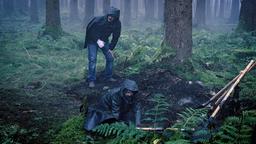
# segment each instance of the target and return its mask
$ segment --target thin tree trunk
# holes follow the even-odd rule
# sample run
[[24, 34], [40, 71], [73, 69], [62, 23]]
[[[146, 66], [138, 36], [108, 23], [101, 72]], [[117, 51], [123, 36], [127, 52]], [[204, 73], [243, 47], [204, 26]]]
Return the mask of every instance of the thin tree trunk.
[[59, 4], [59, 0], [46, 0], [46, 19], [45, 34], [50, 35], [54, 38], [58, 38], [61, 35], [62, 31], [60, 17], [60, 11]]
[[224, 12], [225, 4], [225, 0], [220, 0], [220, 11], [219, 16], [220, 18], [224, 18]]
[[200, 27], [200, 26], [204, 26], [205, 24], [205, 20], [206, 8], [206, 4], [205, 0], [197, 0], [196, 12], [195, 17], [195, 21], [196, 25]]
[[110, 7], [110, 0], [103, 0], [103, 13], [106, 14], [107, 14], [108, 11]]
[[219, 17], [218, 16], [219, 10], [219, 0], [215, 0], [214, 6], [214, 10], [215, 18]]
[[70, 3], [70, 21], [79, 21], [78, 6], [78, 0], [71, 0]]
[[235, 24], [238, 23], [239, 17], [239, 8], [240, 0], [232, 0], [232, 5], [231, 9], [230, 22], [231, 23]]
[[144, 0], [145, 6], [145, 20], [149, 21], [153, 19], [154, 19], [154, 12], [155, 14], [154, 9], [154, 0]]
[[123, 24], [126, 26], [130, 26], [131, 24], [131, 0], [125, 0], [124, 3], [125, 4], [124, 11]]
[[254, 0], [243, 0], [241, 3], [241, 8], [239, 20], [239, 24], [238, 28], [239, 30], [243, 30], [249, 32], [255, 31], [254, 32], [253, 36], [254, 35], [256, 35], [256, 9], [255, 11], [256, 5], [256, 1]]
[[135, 19], [139, 18], [138, 17], [138, 0], [132, 0], [132, 17]]
[[94, 16], [95, 5], [95, 1], [93, 0], [85, 0], [85, 9], [84, 13], [85, 11], [84, 23], [86, 26], [87, 24]]
[[171, 46], [172, 48], [176, 49], [176, 55], [174, 59], [174, 62], [182, 62], [186, 59], [190, 57], [192, 54], [192, 0], [166, 0], [165, 3], [165, 42], [167, 46]]
[[164, 0], [158, 0], [158, 20], [163, 21], [164, 17]]
[[30, 5], [30, 21], [33, 23], [39, 23], [39, 17], [38, 4], [38, 0], [31, 0]]

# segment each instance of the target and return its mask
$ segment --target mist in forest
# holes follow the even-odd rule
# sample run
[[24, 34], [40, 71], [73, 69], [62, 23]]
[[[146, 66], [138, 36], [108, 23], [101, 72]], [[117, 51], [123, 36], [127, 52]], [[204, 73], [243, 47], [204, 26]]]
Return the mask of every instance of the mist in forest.
[[[123, 27], [128, 28], [145, 27], [145, 24], [150, 24], [154, 23], [158, 25], [147, 26], [150, 27], [159, 26], [163, 26], [164, 18], [164, 0], [59, 0], [59, 7], [60, 11], [61, 23], [64, 29], [71, 29], [76, 31], [80, 31], [85, 28], [88, 22], [95, 16], [100, 16], [105, 15], [109, 7], [113, 6], [121, 10], [120, 18]], [[203, 28], [213, 30], [223, 30], [229, 31], [236, 27], [239, 17], [239, 13], [241, 5], [240, 0], [193, 0], [192, 4], [193, 28]], [[5, 19], [16, 20], [21, 19], [21, 17], [30, 17], [29, 20], [33, 23], [45, 23], [46, 0], [0, 0], [0, 13], [1, 19]]]

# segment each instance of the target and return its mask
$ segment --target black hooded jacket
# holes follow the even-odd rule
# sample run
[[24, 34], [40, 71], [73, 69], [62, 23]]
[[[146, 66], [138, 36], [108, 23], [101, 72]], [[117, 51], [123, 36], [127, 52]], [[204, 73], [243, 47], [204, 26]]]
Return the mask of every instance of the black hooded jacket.
[[111, 119], [115, 119], [119, 121], [129, 122], [133, 122], [137, 125], [141, 124], [140, 123], [141, 112], [140, 111], [140, 107], [139, 103], [135, 100], [134, 96], [130, 99], [124, 95], [124, 90], [127, 89], [136, 92], [138, 91], [138, 87], [135, 81], [129, 80], [125, 80], [122, 85], [121, 87], [110, 90], [107, 94], [102, 97], [98, 104], [94, 107], [89, 107], [87, 118], [85, 122], [84, 128], [87, 130], [91, 130], [96, 126], [102, 122]]
[[[120, 15], [120, 10], [116, 8], [112, 7], [111, 7], [108, 12], [105, 16], [98, 17], [94, 17], [89, 23], [87, 26], [86, 31], [85, 43], [84, 47], [86, 48], [88, 43], [96, 43], [98, 39], [99, 39], [105, 42], [109, 42], [109, 38], [112, 33], [112, 39], [109, 46], [109, 49], [113, 50], [115, 47], [120, 36], [121, 30], [121, 23], [119, 19]], [[110, 15], [114, 17], [114, 21], [112, 22], [108, 22], [107, 18], [108, 16], [109, 15]]]

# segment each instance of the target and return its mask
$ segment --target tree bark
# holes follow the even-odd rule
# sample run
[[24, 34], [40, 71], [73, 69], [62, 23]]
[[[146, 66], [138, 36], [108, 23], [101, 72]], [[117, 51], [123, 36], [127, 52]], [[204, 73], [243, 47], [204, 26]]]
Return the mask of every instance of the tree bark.
[[124, 11], [123, 24], [126, 26], [130, 26], [131, 24], [131, 0], [125, 0], [124, 3], [125, 4]]
[[238, 28], [239, 30], [243, 30], [249, 32], [250, 32], [254, 31], [253, 35], [256, 35], [256, 9], [255, 11], [256, 5], [256, 1], [254, 0], [243, 0], [241, 3], [241, 8], [239, 20], [239, 24]]
[[71, 0], [70, 3], [70, 21], [79, 21], [79, 15], [78, 12], [79, 14], [78, 9], [78, 0]]
[[106, 14], [107, 14], [108, 11], [110, 7], [110, 0], [103, 0], [103, 13]]
[[85, 0], [85, 9], [84, 13], [85, 11], [84, 24], [87, 25], [90, 20], [94, 17], [95, 2], [94, 0]]
[[238, 23], [239, 17], [239, 10], [240, 0], [232, 0], [231, 14], [230, 17], [230, 23], [234, 24]]
[[165, 15], [164, 13], [165, 18], [164, 23], [165, 21], [165, 42], [167, 46], [171, 46], [172, 48], [176, 49], [176, 55], [174, 59], [175, 62], [182, 62], [188, 58], [192, 55], [192, 0], [166, 0], [165, 3]]
[[150, 21], [150, 20], [154, 19], [154, 12], [155, 14], [154, 5], [154, 0], [144, 0], [145, 6], [145, 19], [146, 21]]
[[196, 8], [195, 19], [196, 26], [199, 26], [200, 27], [205, 25], [205, 21], [206, 7], [206, 1], [204, 0], [197, 0], [197, 4]]
[[39, 17], [38, 4], [38, 0], [31, 0], [30, 5], [30, 21], [33, 23], [39, 23]]
[[45, 34], [52, 36], [54, 38], [58, 38], [62, 33], [61, 23], [60, 19], [60, 15], [59, 0], [46, 0], [46, 19]]

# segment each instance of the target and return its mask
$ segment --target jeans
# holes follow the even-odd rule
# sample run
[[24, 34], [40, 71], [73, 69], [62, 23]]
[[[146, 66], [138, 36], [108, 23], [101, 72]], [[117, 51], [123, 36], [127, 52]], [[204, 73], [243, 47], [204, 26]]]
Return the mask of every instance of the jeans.
[[98, 49], [101, 49], [105, 57], [106, 61], [105, 69], [104, 74], [105, 78], [107, 78], [107, 79], [112, 77], [113, 65], [114, 58], [110, 52], [109, 51], [109, 45], [107, 42], [103, 48], [99, 48], [97, 44], [95, 43], [90, 43], [92, 44], [88, 44], [88, 62], [89, 60], [88, 69], [88, 75], [87, 79], [90, 83], [90, 81], [95, 81], [96, 79], [96, 71], [97, 53]]

